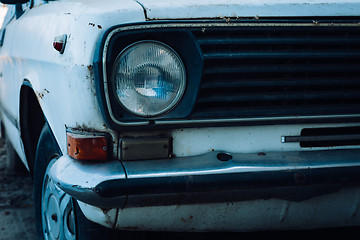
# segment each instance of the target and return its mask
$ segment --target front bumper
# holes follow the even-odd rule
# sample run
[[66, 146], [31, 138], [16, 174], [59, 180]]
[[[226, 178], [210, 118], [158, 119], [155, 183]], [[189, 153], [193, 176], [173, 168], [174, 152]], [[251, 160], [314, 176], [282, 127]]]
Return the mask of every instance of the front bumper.
[[276, 198], [297, 202], [338, 191], [345, 186], [357, 186], [360, 182], [360, 150], [354, 149], [342, 150], [311, 151], [297, 152], [280, 152], [249, 154], [237, 154], [225, 155], [219, 152], [212, 152], [199, 156], [161, 160], [135, 161], [128, 162], [112, 161], [104, 163], [93, 163], [76, 161], [65, 155], [59, 158], [51, 168], [51, 175], [60, 188], [81, 202], [101, 208], [117, 208], [122, 209], [136, 207], [215, 203], [234, 202], [262, 199]]

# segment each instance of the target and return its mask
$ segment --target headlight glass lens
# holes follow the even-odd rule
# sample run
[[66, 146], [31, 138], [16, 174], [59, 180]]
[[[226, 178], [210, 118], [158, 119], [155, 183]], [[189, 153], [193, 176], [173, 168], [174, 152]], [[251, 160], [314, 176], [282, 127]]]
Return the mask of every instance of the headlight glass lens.
[[185, 68], [182, 61], [175, 51], [168, 46], [162, 43], [153, 41], [142, 41], [134, 44], [128, 47], [119, 54], [114, 64], [112, 76], [115, 84], [115, 89], [117, 97], [121, 104], [127, 109], [134, 114], [143, 117], [152, 117], [160, 115], [172, 109], [180, 100], [185, 90], [186, 78]]

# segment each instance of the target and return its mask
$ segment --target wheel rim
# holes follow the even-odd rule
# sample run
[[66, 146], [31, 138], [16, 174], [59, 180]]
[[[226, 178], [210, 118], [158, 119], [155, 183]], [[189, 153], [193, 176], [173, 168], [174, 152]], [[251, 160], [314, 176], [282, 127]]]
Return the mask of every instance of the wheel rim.
[[49, 175], [49, 171], [51, 164], [49, 164], [44, 176], [44, 180], [42, 190], [42, 200], [41, 204], [42, 220], [42, 229], [43, 235], [45, 240], [76, 240], [75, 227], [75, 219], [72, 198], [58, 187], [56, 185], [53, 181]]

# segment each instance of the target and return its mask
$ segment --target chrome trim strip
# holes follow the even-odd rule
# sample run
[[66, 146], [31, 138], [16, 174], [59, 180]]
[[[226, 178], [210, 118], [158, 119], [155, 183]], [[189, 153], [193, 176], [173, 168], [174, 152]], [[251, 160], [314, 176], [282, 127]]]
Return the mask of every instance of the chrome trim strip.
[[332, 141], [343, 141], [360, 140], [360, 134], [349, 134], [347, 135], [328, 135], [308, 136], [283, 136], [281, 137], [281, 141], [282, 143], [297, 142], [313, 142]]
[[[216, 22], [199, 23], [201, 22], [183, 23], [154, 23], [124, 26], [117, 28], [111, 31], [106, 38], [104, 45], [102, 58], [103, 76], [103, 80], [105, 95], [106, 106], [112, 121], [120, 126], [140, 126], [147, 125], [149, 121], [135, 122], [130, 123], [118, 121], [115, 117], [110, 104], [110, 95], [108, 87], [109, 80], [107, 78], [107, 70], [106, 66], [107, 52], [111, 38], [117, 33], [131, 30], [150, 29], [175, 28], [195, 28], [200, 27], [204, 28], [211, 27], [251, 27], [255, 26], [260, 27], [288, 27], [292, 26], [297, 27], [308, 27], [312, 26], [321, 27], [360, 27], [359, 23], [323, 23], [315, 21], [311, 23], [263, 23], [259, 22], [253, 23], [247, 23], [231, 22], [214, 23]], [[215, 119], [193, 120], [153, 120], [156, 125], [182, 124], [197, 123], [207, 123], [222, 122], [226, 123], [247, 122], [254, 122], [282, 120], [299, 120], [322, 119], [330, 119], [342, 117], [345, 118], [355, 118], [360, 117], [360, 114], [350, 114], [352, 115], [312, 116], [284, 117], [269, 117], [257, 118], [225, 119]]]

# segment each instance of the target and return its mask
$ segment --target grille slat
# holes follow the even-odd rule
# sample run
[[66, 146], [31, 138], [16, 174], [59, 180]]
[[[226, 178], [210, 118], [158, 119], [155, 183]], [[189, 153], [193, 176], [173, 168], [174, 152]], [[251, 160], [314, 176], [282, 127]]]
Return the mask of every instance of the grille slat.
[[214, 111], [213, 109], [209, 109], [203, 108], [197, 111], [192, 117], [196, 119], [207, 118], [210, 114], [214, 118], [225, 118], [223, 117], [231, 118], [235, 117], [239, 118], [246, 117], [246, 118], [253, 117], [272, 117], [293, 116], [297, 116], [308, 115], [317, 110], [318, 114], [325, 115], [333, 114], [334, 115], [340, 111], [344, 114], [350, 114], [353, 112], [353, 108], [357, 105], [348, 105], [347, 107], [339, 106], [331, 106], [331, 109], [324, 108], [324, 105], [314, 105], [314, 106], [306, 108], [296, 106], [292, 106], [288, 108], [280, 107], [255, 107], [249, 108], [245, 107], [241, 108], [233, 108], [227, 107], [226, 111], [223, 111], [223, 107], [219, 107], [218, 111]]
[[261, 58], [259, 59], [269, 58], [273, 59], [274, 58], [288, 58], [290, 57], [294, 59], [311, 58], [341, 58], [345, 59], [352, 58], [360, 58], [360, 51], [350, 52], [295, 52], [297, 51], [289, 52], [243, 52], [223, 52], [205, 53], [204, 56], [205, 60], [233, 59], [256, 59]]
[[332, 93], [329, 91], [327, 92], [313, 92], [309, 93], [299, 92], [288, 92], [290, 93], [282, 92], [276, 92], [272, 93], [264, 92], [259, 92], [256, 94], [250, 92], [248, 93], [244, 93], [236, 95], [234, 94], [227, 94], [215, 96], [208, 95], [199, 99], [197, 103], [212, 102], [241, 102], [258, 101], [292, 101], [299, 100], [303, 101], [319, 99], [323, 99], [324, 101], [331, 98], [340, 100], [353, 99], [360, 100], [360, 91], [349, 91], [342, 93], [341, 92], [337, 93]]
[[360, 80], [355, 78], [351, 79], [344, 79], [346, 80], [338, 79], [332, 79], [328, 78], [320, 79], [313, 78], [301, 79], [296, 79], [296, 78], [288, 80], [286, 79], [282, 80], [264, 79], [259, 78], [257, 79], [241, 79], [241, 81], [236, 81], [236, 79], [216, 79], [206, 82], [204, 82], [201, 86], [202, 89], [213, 89], [230, 88], [253, 87], [277, 87], [282, 86], [282, 87], [305, 86], [340, 86], [340, 85], [344, 86], [348, 86], [358, 88], [360, 84]]
[[343, 44], [358, 44], [358, 37], [340, 38], [327, 38], [323, 37], [311, 38], [307, 37], [289, 38], [283, 39], [285, 38], [254, 38], [244, 37], [242, 38], [236, 38], [228, 39], [220, 38], [198, 39], [198, 43], [203, 46], [208, 45], [237, 45], [242, 44], [246, 45], [253, 44], [251, 45], [260, 44], [275, 44], [279, 45], [290, 44], [322, 44], [320, 45], [336, 44], [340, 42]]
[[302, 65], [260, 65], [240, 66], [236, 66], [210, 67], [204, 70], [204, 74], [225, 74], [248, 73], [253, 73], [255, 74], [260, 72], [273, 73], [305, 73], [303, 72], [310, 73], [321, 73], [327, 74], [333, 72], [342, 72], [346, 73], [351, 72], [355, 72], [360, 73], [360, 67], [358, 64], [326, 65]]
[[202, 80], [197, 100], [192, 113], [191, 118], [197, 118], [272, 117], [336, 115], [360, 114], [360, 27], [334, 27], [328, 26], [286, 27], [258, 27], [254, 26], [219, 29], [214, 28], [203, 31], [199, 29], [192, 31], [203, 51], [204, 64]]

